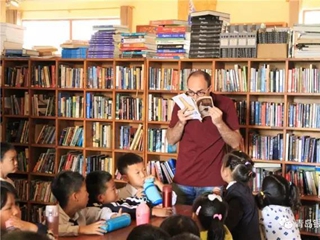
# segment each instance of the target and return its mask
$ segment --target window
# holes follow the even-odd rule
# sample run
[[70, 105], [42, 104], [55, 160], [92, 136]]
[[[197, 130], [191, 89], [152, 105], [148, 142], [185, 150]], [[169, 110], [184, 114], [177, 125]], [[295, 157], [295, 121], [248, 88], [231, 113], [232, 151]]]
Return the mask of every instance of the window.
[[21, 23], [26, 29], [24, 33], [24, 48], [28, 48], [30, 49], [34, 46], [54, 46], [60, 50], [60, 44], [68, 40], [90, 40], [91, 36], [93, 32], [92, 27], [95, 25], [120, 25], [120, 19], [89, 19], [85, 20], [31, 20], [26, 20]]
[[38, 45], [47, 46], [53, 46], [59, 48], [61, 43], [65, 41], [70, 39], [70, 22], [67, 20], [57, 21], [23, 21], [22, 25], [26, 28], [24, 35], [24, 48], [31, 48], [34, 46], [40, 46]]
[[320, 24], [320, 9], [316, 10], [304, 10], [303, 13], [303, 24]]

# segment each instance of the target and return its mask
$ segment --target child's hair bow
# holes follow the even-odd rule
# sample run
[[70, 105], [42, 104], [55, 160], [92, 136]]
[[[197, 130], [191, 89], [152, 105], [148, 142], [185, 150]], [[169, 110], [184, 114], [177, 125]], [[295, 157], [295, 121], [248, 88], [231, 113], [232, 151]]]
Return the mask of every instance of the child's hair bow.
[[214, 214], [213, 217], [213, 219], [218, 218], [221, 222], [222, 218], [222, 214]]

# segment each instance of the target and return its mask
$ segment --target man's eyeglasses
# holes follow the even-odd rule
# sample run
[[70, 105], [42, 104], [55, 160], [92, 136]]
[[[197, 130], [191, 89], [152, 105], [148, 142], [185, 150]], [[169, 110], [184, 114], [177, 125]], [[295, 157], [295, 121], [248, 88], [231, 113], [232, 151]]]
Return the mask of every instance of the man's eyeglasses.
[[195, 96], [196, 95], [199, 97], [205, 96], [205, 95], [209, 89], [209, 88], [206, 90], [201, 90], [197, 92], [191, 91], [193, 90], [189, 90], [186, 92], [186, 96], [187, 95], [191, 97]]

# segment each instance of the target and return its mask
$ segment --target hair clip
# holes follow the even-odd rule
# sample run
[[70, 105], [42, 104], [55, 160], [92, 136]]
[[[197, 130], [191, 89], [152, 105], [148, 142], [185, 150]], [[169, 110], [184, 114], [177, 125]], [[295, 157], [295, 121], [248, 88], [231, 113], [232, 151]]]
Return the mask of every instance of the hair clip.
[[222, 218], [222, 214], [214, 214], [213, 217], [213, 219], [218, 218], [221, 222]]
[[264, 200], [265, 196], [265, 195], [263, 191], [260, 191], [260, 194], [263, 198]]
[[195, 212], [197, 216], [198, 216], [201, 209], [201, 206], [199, 206], [196, 211], [197, 212]]
[[221, 196], [220, 196], [216, 194], [213, 193], [208, 195], [208, 199], [211, 201], [214, 201], [216, 199], [220, 201], [221, 203], [222, 201], [222, 200]]
[[251, 164], [248, 160], [247, 162], [246, 160], [245, 165], [251, 165]]

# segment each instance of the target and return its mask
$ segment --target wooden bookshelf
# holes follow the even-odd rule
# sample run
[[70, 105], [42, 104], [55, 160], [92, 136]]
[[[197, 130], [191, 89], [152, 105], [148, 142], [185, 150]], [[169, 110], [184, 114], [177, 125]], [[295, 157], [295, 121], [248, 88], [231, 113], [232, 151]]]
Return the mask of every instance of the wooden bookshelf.
[[[282, 133], [282, 152], [277, 159], [265, 158], [261, 153], [253, 159], [258, 163], [280, 163], [284, 175], [293, 167], [299, 166], [312, 167], [320, 167], [320, 163], [308, 162], [288, 161], [286, 154], [289, 134], [320, 138], [320, 131], [315, 122], [310, 126], [296, 125], [297, 121], [292, 125], [289, 120], [290, 105], [307, 104], [319, 104], [320, 93], [312, 91], [316, 85], [308, 92], [294, 91], [288, 91], [290, 85], [288, 79], [292, 74], [291, 69], [310, 69], [311, 64], [316, 69], [320, 70], [320, 59], [195, 59], [173, 60], [138, 59], [36, 59], [4, 58], [2, 61], [2, 101], [12, 95], [23, 97], [27, 93], [29, 97], [29, 113], [14, 114], [6, 109], [2, 103], [2, 141], [7, 139], [6, 131], [8, 123], [23, 121], [29, 122], [29, 132], [26, 141], [13, 142], [19, 152], [28, 149], [28, 171], [14, 174], [14, 178], [25, 180], [29, 184], [28, 195], [31, 191], [31, 181], [50, 181], [58, 171], [62, 157], [71, 153], [83, 159], [93, 155], [104, 155], [108, 156], [110, 164], [108, 169], [112, 174], [116, 173], [116, 159], [121, 155], [127, 152], [137, 153], [145, 159], [146, 165], [150, 160], [164, 161], [170, 158], [176, 158], [177, 154], [161, 148], [156, 150], [150, 146], [148, 129], [161, 130], [163, 135], [168, 127], [170, 116], [169, 110], [163, 117], [162, 111], [152, 109], [150, 98], [166, 106], [173, 96], [186, 91], [186, 78], [191, 69], [204, 69], [212, 75], [212, 86], [216, 94], [223, 94], [235, 100], [235, 105], [242, 101], [245, 111], [241, 113], [243, 118], [239, 119], [246, 151], [253, 156], [252, 143], [252, 133], [273, 138]], [[271, 103], [277, 106], [277, 117], [271, 125], [264, 122], [256, 122], [252, 120], [262, 121], [250, 113], [250, 105], [253, 101]], [[54, 107], [53, 114], [45, 116], [33, 114], [34, 108], [32, 97], [36, 94], [54, 97]], [[59, 113], [59, 96], [65, 94], [82, 100], [83, 111], [77, 110], [66, 115]], [[27, 84], [18, 86], [13, 85], [5, 85], [8, 81], [6, 74], [6, 68], [21, 68], [25, 67], [29, 69], [27, 76]], [[256, 87], [251, 83], [255, 76], [259, 76], [259, 70], [264, 66], [281, 78], [280, 85], [275, 86], [268, 82], [268, 88], [264, 84], [264, 90], [256, 84], [261, 80], [255, 79]], [[61, 134], [64, 129], [76, 127], [82, 128], [83, 136], [82, 145], [59, 144]], [[44, 87], [32, 84], [35, 79], [33, 70], [47, 65], [51, 70], [50, 74], [55, 74], [55, 84]], [[41, 154], [45, 153], [49, 149], [54, 149], [54, 165], [52, 173], [37, 171], [33, 170]], [[93, 116], [88, 117], [87, 109], [89, 96], [98, 96], [104, 101], [107, 111], [103, 117]], [[143, 130], [142, 135], [143, 141], [137, 143], [133, 150], [128, 149], [121, 140], [123, 135], [130, 134], [131, 129], [138, 129], [141, 124]], [[37, 142], [39, 128], [44, 125], [55, 126], [55, 132], [54, 143]], [[223, 85], [223, 74], [234, 74], [235, 65], [238, 76], [239, 84], [246, 84], [236, 89], [232, 89]], [[61, 82], [61, 71], [63, 67], [69, 68], [80, 78], [77, 87], [73, 87], [72, 82]], [[108, 140], [97, 145], [92, 141], [95, 137], [93, 129], [98, 126], [106, 128], [111, 137], [107, 136]], [[90, 79], [92, 69], [98, 69], [106, 75], [95, 86]], [[135, 104], [136, 108], [130, 113], [119, 109], [119, 101]], [[29, 195], [29, 199], [25, 201], [29, 210], [35, 205], [44, 205], [48, 203], [34, 200]], [[320, 203], [320, 197], [304, 195], [301, 200], [310, 203]], [[127, 76], [134, 74], [135, 80], [130, 81], [124, 77], [122, 83], [130, 87], [121, 86], [121, 71], [126, 72]], [[160, 83], [153, 80], [158, 73]], [[166, 86], [163, 81], [165, 75], [168, 79]], [[306, 235], [314, 235], [307, 231]], [[141, 79], [138, 79], [137, 70]], [[123, 183], [122, 179], [116, 182]]]

